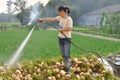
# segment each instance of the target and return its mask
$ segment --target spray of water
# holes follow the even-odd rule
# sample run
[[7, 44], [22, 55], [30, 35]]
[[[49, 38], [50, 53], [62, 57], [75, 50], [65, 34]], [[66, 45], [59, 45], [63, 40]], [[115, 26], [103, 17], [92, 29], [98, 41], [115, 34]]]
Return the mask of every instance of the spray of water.
[[[27, 43], [35, 27], [34, 25], [33, 27], [28, 35], [21, 44], [17, 50], [9, 61], [9, 63], [8, 61], [6, 66], [5, 64], [5, 68], [8, 68], [12, 65], [16, 63], [16, 62], [19, 58], [22, 52], [22, 51]], [[33, 6], [30, 17], [30, 21], [29, 21], [28, 25], [31, 25], [33, 21], [35, 21], [36, 20], [39, 13], [39, 4], [35, 4], [37, 5]]]
[[21, 44], [20, 46], [15, 53], [11, 59], [7, 64], [8, 67], [14, 64], [19, 57], [21, 53], [28, 41], [35, 27], [36, 26], [34, 26], [28, 35], [25, 39]]
[[39, 14], [39, 4], [35, 4], [37, 5], [34, 5], [34, 7], [32, 7], [31, 15], [30, 16], [30, 20], [28, 24], [29, 25], [31, 25], [33, 21], [35, 21], [37, 18]]

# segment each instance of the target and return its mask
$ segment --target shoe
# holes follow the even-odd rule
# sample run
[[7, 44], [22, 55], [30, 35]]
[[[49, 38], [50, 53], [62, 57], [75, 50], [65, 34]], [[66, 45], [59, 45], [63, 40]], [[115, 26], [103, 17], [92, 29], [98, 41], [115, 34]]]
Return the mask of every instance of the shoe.
[[70, 69], [68, 68], [66, 68], [65, 72], [66, 70], [66, 74], [70, 74]]

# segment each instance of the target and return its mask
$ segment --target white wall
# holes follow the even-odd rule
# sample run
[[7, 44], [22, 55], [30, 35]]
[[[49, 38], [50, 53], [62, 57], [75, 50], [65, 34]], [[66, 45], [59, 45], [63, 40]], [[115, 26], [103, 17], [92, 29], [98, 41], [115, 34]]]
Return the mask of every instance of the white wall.
[[81, 25], [88, 27], [89, 26], [94, 26], [98, 27], [100, 22], [100, 16], [102, 15], [86, 15], [82, 17], [81, 20]]

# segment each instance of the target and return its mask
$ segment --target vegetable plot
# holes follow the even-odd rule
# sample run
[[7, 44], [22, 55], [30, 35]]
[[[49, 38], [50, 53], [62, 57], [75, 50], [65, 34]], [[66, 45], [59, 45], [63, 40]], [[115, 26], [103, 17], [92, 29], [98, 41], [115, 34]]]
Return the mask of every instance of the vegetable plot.
[[22, 65], [21, 66], [18, 62], [15, 67], [11, 69], [7, 71], [6, 71], [0, 67], [0, 73], [1, 71], [0, 76], [1, 76], [0, 79], [9, 80], [116, 80], [118, 79], [114, 77], [110, 72], [105, 70], [104, 66], [100, 62], [95, 56], [90, 56], [92, 57], [87, 57], [73, 58], [72, 61], [71, 69], [71, 73], [69, 74], [68, 75], [65, 71], [64, 65], [65, 66], [64, 62], [61, 60], [51, 59], [44, 61], [43, 59], [42, 61], [38, 60], [31, 62], [24, 62], [20, 64], [24, 64]]

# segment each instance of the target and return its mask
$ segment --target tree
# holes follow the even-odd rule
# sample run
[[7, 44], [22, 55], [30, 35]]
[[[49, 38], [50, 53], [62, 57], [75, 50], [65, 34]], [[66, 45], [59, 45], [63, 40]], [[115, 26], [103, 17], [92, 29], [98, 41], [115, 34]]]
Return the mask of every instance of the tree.
[[[103, 32], [105, 32], [111, 34], [120, 34], [120, 17], [119, 13], [111, 13], [113, 14], [108, 14], [103, 18], [105, 19], [104, 24], [101, 22], [100, 21], [101, 26], [103, 29], [102, 28]], [[103, 20], [102, 18], [101, 20]]]
[[25, 25], [27, 23], [29, 15], [29, 10], [28, 9], [26, 10], [27, 1], [23, 0], [16, 0], [16, 2], [14, 2], [15, 8], [16, 11], [19, 12], [16, 16], [19, 20], [22, 25]]
[[105, 32], [105, 28], [104, 28], [106, 20], [107, 20], [107, 14], [104, 12], [101, 17], [100, 20], [100, 27], [101, 31]]
[[[35, 12], [39, 12], [37, 14], [33, 15], [32, 16], [35, 17], [35, 15], [41, 15], [41, 13], [43, 12], [43, 4], [39, 2], [33, 5], [33, 6], [30, 6], [30, 7], [25, 6], [27, 5], [27, 0], [16, 0], [16, 2], [14, 3], [15, 4], [15, 10], [19, 12], [16, 16], [19, 20], [21, 24], [24, 25], [28, 24], [31, 18], [31, 14], [35, 13]], [[32, 13], [31, 12], [32, 11]], [[34, 10], [33, 9], [34, 9]], [[33, 10], [33, 11], [32, 10]]]
[[19, 20], [22, 25], [26, 25], [29, 21], [30, 11], [31, 10], [27, 9], [25, 10], [22, 12], [21, 12], [16, 15], [17, 19], [19, 19]]
[[16, 0], [15, 4], [14, 2], [15, 8], [15, 10], [19, 12], [24, 12], [24, 11], [26, 8], [27, 1], [23, 0]]

